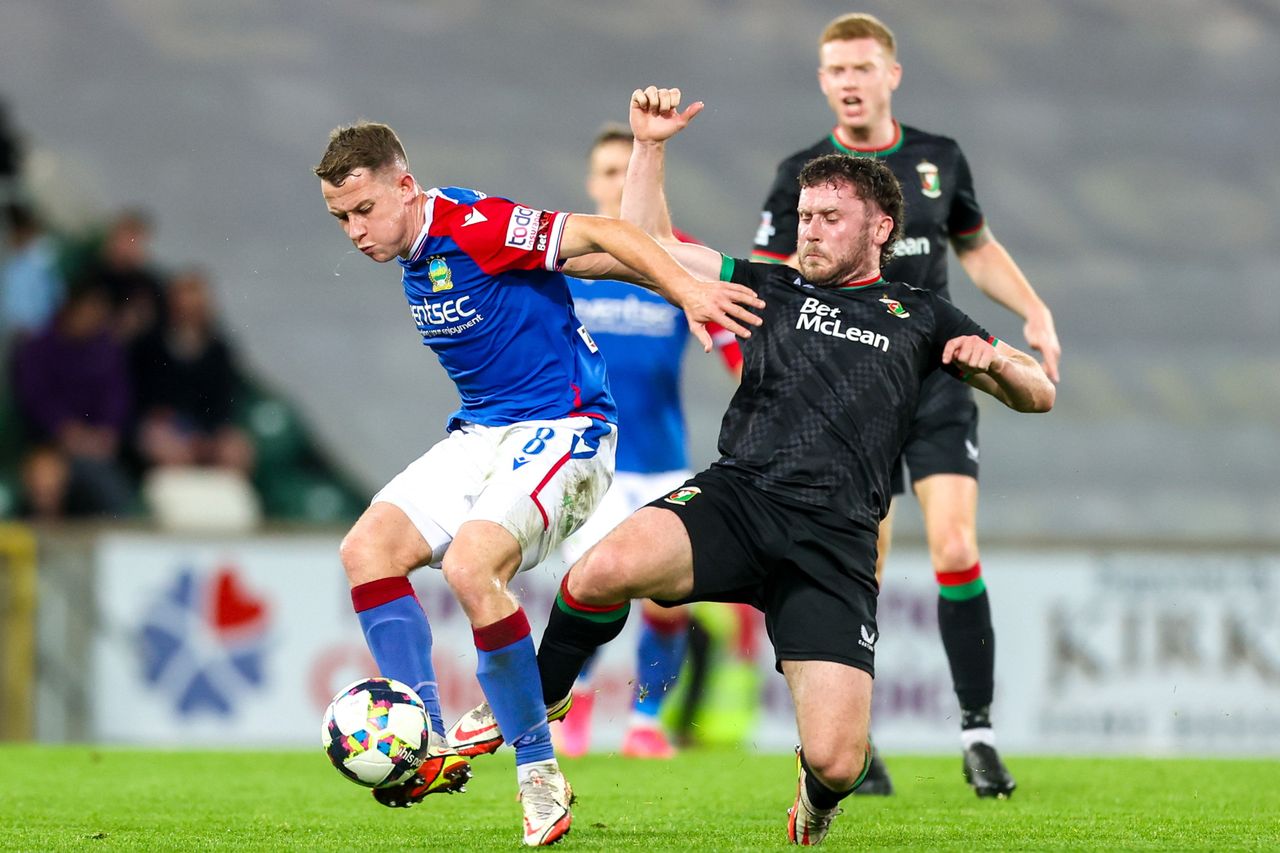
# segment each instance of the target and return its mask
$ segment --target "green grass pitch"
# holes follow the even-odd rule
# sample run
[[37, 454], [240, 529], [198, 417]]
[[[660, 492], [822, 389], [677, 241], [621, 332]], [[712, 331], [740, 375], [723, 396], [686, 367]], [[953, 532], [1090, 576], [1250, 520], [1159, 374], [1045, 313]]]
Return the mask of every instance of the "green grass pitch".
[[[0, 850], [405, 850], [442, 851], [522, 849], [511, 752], [476, 760], [476, 775], [463, 795], [436, 795], [408, 810], [389, 810], [375, 804], [368, 792], [338, 776], [320, 752], [166, 751], [68, 746], [0, 745]], [[827, 848], [886, 850], [1280, 850], [1280, 762], [1256, 760], [1167, 760], [1010, 757], [1020, 788], [1009, 801], [979, 801], [961, 781], [958, 757], [886, 756], [899, 793], [891, 798], [850, 798], [827, 839]], [[578, 797], [574, 828], [559, 850], [764, 850], [785, 848], [786, 811], [794, 795], [794, 758], [733, 751], [694, 751], [669, 762], [648, 762], [601, 755], [562, 762]]]

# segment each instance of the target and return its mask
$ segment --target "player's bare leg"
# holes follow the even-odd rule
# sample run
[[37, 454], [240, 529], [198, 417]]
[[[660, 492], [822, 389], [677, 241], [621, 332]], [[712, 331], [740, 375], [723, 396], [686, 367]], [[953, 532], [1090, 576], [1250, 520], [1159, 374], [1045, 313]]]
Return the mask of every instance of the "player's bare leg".
[[[891, 796], [894, 792], [892, 781], [886, 765], [873, 745], [870, 762], [866, 776], [855, 792], [858, 796]], [[891, 548], [893, 526], [897, 502], [895, 498], [891, 503], [889, 511], [879, 525], [877, 542], [876, 577], [878, 587], [883, 587], [884, 571], [887, 557]]]
[[442, 561], [443, 574], [473, 626], [478, 658], [477, 675], [498, 728], [516, 749], [517, 778], [524, 815], [524, 842], [528, 847], [553, 844], [570, 831], [572, 792], [555, 759], [543, 703], [534, 647], [527, 617], [507, 585], [522, 564], [522, 550], [514, 535], [496, 521], [472, 520], [462, 525]]
[[430, 547], [402, 510], [392, 504], [379, 502], [366, 509], [344, 538], [340, 546], [340, 557], [351, 587], [364, 583], [388, 577], [405, 577], [414, 569], [430, 562], [432, 554]]
[[801, 745], [797, 758], [797, 794], [789, 812], [788, 835], [790, 842], [801, 845], [820, 844], [834, 819], [840, 812], [838, 801], [851, 794], [862, 781], [870, 762], [870, 751], [867, 739], [872, 695], [872, 678], [867, 672], [848, 665], [827, 661], [799, 661], [783, 660], [782, 668], [794, 701]]
[[668, 600], [680, 599], [690, 594], [693, 588], [692, 546], [685, 525], [673, 511], [643, 506], [609, 534], [572, 567], [568, 576], [568, 590], [576, 600], [595, 606], [636, 598]]
[[[633, 598], [679, 599], [691, 593], [693, 584], [692, 549], [684, 524], [670, 511], [643, 507], [612, 531], [577, 561], [564, 578], [537, 653], [547, 715], [556, 720], [567, 710], [572, 688], [582, 668], [597, 648], [615, 638], [622, 630]], [[482, 706], [467, 714], [450, 732], [450, 742], [458, 745], [455, 735], [460, 725], [479, 726], [487, 719], [488, 711]]]
[[406, 577], [413, 569], [431, 561], [432, 550], [405, 513], [393, 504], [378, 502], [367, 508], [340, 545], [340, 557], [352, 589], [352, 599], [368, 644], [382, 675], [410, 684], [423, 701], [431, 721], [428, 750], [433, 760], [422, 765], [431, 770], [429, 776], [420, 773], [398, 786], [373, 790], [374, 798], [386, 806], [408, 806], [421, 801], [427, 794], [462, 791], [471, 774], [469, 763], [445, 744], [437, 684], [431, 661], [431, 636], [429, 624]]
[[979, 490], [976, 478], [955, 474], [937, 474], [919, 480], [913, 485], [922, 509], [931, 561], [939, 584], [938, 622], [961, 710], [965, 778], [980, 797], [1006, 797], [1017, 787], [996, 751], [990, 713], [994, 690], [995, 649], [989, 602], [982, 576], [977, 542], [976, 523]]
[[500, 524], [490, 521], [476, 520], [464, 523], [445, 555], [442, 565], [443, 575], [472, 625], [478, 627], [491, 624], [512, 615], [520, 608], [508, 585], [518, 569], [521, 559], [520, 547], [514, 536]]

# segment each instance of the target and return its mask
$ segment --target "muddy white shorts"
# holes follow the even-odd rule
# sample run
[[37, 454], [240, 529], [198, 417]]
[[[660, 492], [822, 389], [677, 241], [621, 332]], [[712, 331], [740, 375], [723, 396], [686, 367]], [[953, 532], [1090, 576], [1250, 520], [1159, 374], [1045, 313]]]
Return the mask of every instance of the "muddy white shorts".
[[505, 426], [487, 426], [465, 423], [408, 466], [373, 497], [371, 503], [387, 502], [404, 511], [432, 549], [432, 566], [438, 567], [463, 522], [483, 519], [500, 524], [515, 537], [522, 550], [521, 572], [535, 566], [581, 526], [607, 492], [613, 477], [617, 431], [613, 424], [581, 416], [557, 420], [527, 421]]
[[686, 469], [654, 473], [616, 472], [611, 487], [585, 524], [565, 542], [560, 551], [566, 563], [571, 566], [595, 544], [638, 509], [655, 499], [676, 489], [692, 476], [692, 472]]

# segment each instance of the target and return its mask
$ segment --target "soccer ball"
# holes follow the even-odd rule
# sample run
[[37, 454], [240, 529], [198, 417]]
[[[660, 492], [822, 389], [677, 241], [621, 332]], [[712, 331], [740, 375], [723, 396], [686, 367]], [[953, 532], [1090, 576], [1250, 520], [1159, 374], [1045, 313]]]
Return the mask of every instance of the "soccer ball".
[[406, 781], [419, 769], [427, 752], [429, 723], [424, 704], [411, 687], [393, 679], [373, 677], [360, 679], [337, 693], [325, 712], [321, 734], [322, 746], [333, 765], [346, 777], [359, 784], [374, 788], [390, 787]]

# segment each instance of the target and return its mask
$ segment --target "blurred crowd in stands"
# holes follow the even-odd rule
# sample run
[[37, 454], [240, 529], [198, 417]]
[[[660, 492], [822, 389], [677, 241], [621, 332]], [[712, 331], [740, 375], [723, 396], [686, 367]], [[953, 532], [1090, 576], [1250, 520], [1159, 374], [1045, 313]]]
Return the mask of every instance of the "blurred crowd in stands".
[[56, 233], [42, 218], [39, 200], [28, 191], [23, 177], [24, 145], [0, 101], [0, 373], [0, 515], [34, 519], [166, 517], [176, 501], [192, 502], [197, 527], [202, 511], [213, 515], [227, 495], [252, 507], [233, 516], [254, 523], [262, 516], [324, 522], [347, 520], [360, 510], [360, 496], [315, 446], [286, 400], [265, 391], [244, 369], [234, 347], [221, 328], [209, 271], [193, 266], [168, 270], [152, 253], [155, 224], [144, 209], [119, 209], [87, 233]]

